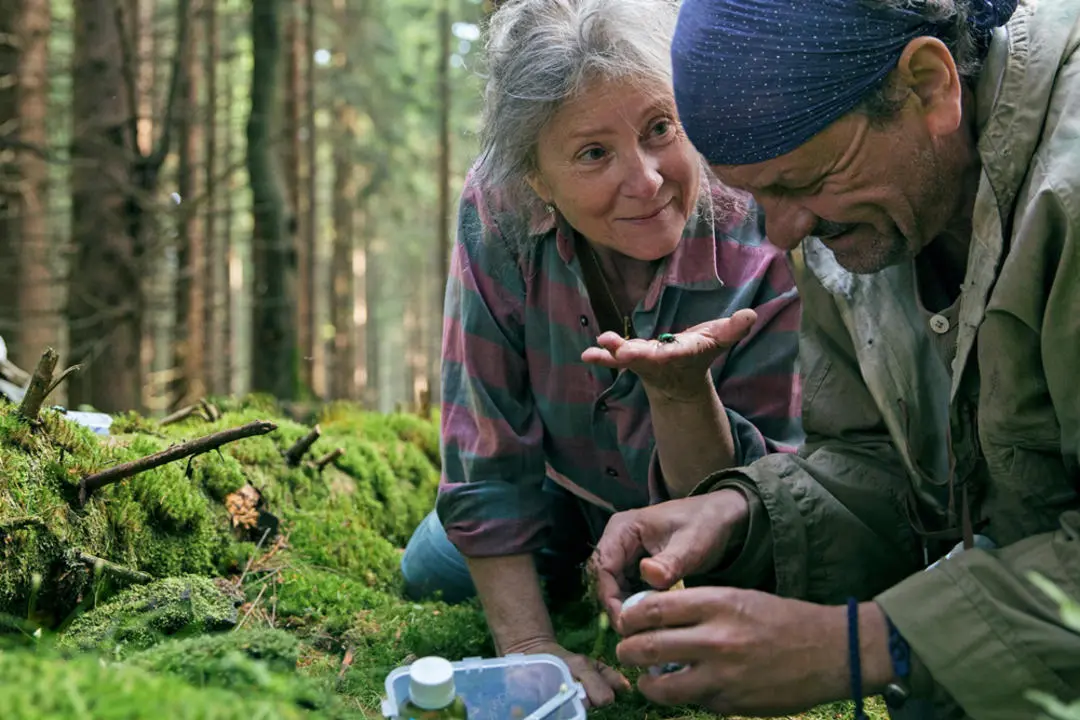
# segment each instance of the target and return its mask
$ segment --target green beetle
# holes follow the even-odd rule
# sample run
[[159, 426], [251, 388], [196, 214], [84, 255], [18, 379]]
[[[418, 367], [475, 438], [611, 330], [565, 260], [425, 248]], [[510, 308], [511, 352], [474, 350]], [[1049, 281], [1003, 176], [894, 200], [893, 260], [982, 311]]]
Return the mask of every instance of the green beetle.
[[667, 344], [672, 343], [678, 341], [675, 335], [671, 333], [662, 333], [657, 337], [657, 341], [661, 343]]

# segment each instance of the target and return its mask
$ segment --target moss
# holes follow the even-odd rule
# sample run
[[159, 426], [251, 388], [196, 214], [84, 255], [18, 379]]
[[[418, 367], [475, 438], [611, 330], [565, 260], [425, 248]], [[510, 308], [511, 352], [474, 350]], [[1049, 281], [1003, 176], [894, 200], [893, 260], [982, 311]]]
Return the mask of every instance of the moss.
[[4, 720], [80, 720], [91, 717], [101, 720], [164, 717], [179, 720], [211, 718], [218, 720], [289, 720], [302, 718], [365, 717], [360, 713], [338, 708], [333, 711], [304, 709], [290, 699], [284, 702], [271, 695], [272, 688], [263, 688], [261, 692], [240, 694], [217, 688], [197, 688], [179, 678], [147, 671], [141, 668], [102, 662], [92, 656], [66, 660], [26, 651], [0, 652], [0, 707], [4, 708]]
[[149, 647], [164, 637], [181, 633], [187, 635], [230, 628], [236, 623], [238, 598], [227, 593], [213, 579], [197, 576], [168, 577], [147, 585], [130, 588], [74, 620], [60, 640], [60, 646], [83, 650], [96, 649], [121, 654]]

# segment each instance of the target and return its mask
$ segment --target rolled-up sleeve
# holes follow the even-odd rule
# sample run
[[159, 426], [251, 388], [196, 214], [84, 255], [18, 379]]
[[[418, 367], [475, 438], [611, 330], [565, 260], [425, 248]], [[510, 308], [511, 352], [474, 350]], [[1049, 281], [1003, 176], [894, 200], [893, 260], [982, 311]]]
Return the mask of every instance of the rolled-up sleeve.
[[470, 178], [463, 191], [446, 292], [442, 356], [441, 443], [443, 469], [436, 509], [450, 540], [467, 557], [506, 556], [534, 551], [542, 545], [549, 521], [548, 495], [541, 491], [544, 475], [543, 428], [533, 400], [525, 354], [525, 281], [510, 244], [502, 237], [481, 191]]

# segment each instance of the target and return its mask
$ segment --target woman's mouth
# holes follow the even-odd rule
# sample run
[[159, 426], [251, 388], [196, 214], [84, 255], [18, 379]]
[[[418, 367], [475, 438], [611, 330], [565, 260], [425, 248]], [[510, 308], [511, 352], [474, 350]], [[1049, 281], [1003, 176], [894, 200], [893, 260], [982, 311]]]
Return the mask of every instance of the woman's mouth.
[[628, 222], [640, 223], [647, 222], [656, 218], [668, 207], [673, 203], [674, 198], [672, 198], [654, 210], [645, 214], [637, 216], [624, 218]]

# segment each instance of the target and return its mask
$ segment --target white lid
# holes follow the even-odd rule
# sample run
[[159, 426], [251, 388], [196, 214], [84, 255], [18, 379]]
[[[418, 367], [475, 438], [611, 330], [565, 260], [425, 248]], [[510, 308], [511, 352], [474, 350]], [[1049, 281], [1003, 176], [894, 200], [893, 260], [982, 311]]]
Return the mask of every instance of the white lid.
[[410, 676], [409, 695], [411, 702], [418, 707], [427, 710], [441, 709], [451, 704], [455, 696], [454, 673], [452, 664], [444, 658], [433, 656], [419, 659], [413, 662], [409, 671]]
[[630, 608], [656, 592], [655, 590], [645, 590], [636, 593], [623, 602], [622, 611], [626, 611]]

